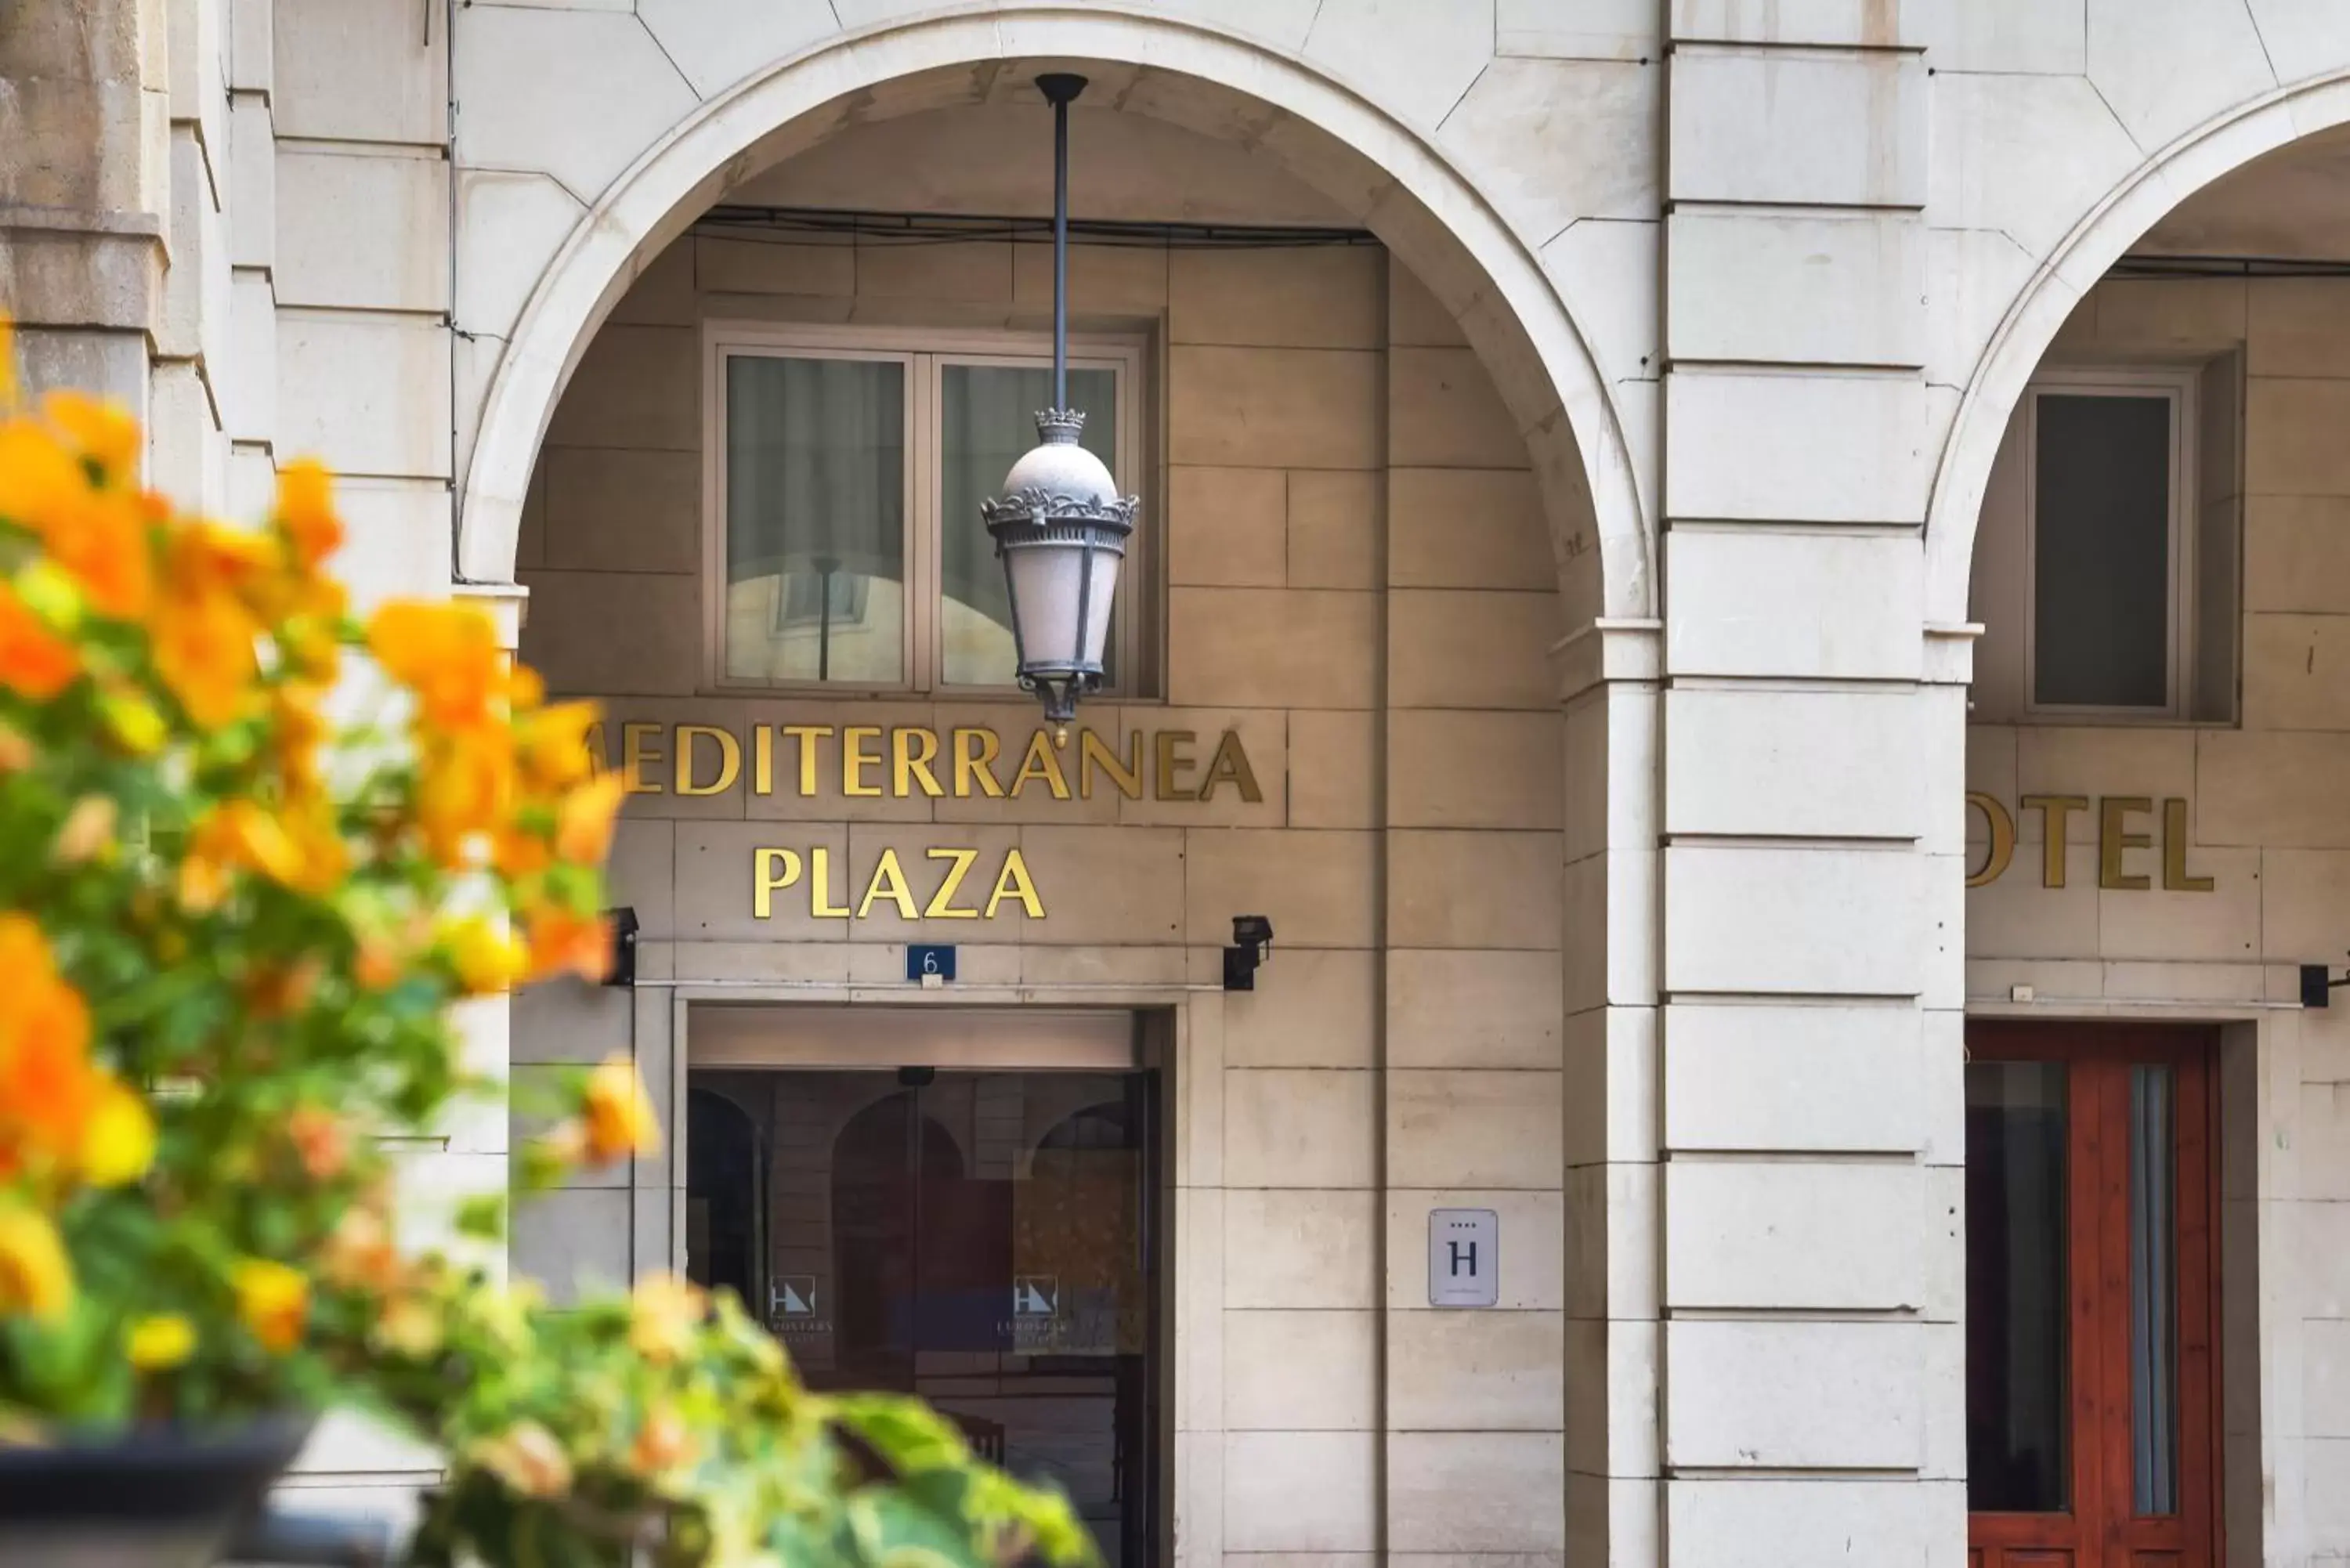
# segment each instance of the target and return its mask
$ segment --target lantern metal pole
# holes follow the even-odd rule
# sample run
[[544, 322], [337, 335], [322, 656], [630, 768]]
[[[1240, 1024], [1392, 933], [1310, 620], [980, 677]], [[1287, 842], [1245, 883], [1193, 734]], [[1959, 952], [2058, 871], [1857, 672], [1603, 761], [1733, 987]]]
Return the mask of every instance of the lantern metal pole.
[[1066, 73], [1052, 73], [1038, 77], [1036, 86], [1055, 109], [1054, 306], [1054, 375], [1053, 407], [1060, 410], [1069, 409], [1066, 389], [1067, 318], [1068, 106], [1088, 85], [1085, 77]]

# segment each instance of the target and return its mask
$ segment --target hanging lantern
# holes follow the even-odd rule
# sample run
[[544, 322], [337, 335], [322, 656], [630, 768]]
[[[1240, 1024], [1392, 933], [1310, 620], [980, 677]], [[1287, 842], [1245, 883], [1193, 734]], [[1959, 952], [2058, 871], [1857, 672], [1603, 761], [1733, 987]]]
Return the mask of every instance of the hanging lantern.
[[1078, 443], [1086, 414], [1070, 407], [1067, 393], [1067, 106], [1087, 86], [1084, 77], [1054, 73], [1038, 78], [1038, 87], [1055, 110], [1055, 157], [1053, 406], [1036, 414], [1039, 444], [1013, 464], [1000, 497], [983, 504], [982, 514], [1005, 570], [1020, 686], [1037, 696], [1064, 739], [1078, 697], [1098, 690], [1104, 679], [1106, 645], [1119, 570], [1140, 503], [1136, 496], [1120, 496], [1107, 465]]

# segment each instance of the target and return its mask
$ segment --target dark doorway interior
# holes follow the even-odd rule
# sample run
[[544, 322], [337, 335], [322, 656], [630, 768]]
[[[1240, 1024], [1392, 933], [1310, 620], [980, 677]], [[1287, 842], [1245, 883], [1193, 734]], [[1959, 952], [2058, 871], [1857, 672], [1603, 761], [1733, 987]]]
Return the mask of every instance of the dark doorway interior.
[[689, 1074], [688, 1269], [697, 1282], [737, 1291], [785, 1342], [810, 1386], [916, 1393], [958, 1422], [979, 1451], [1020, 1477], [1055, 1485], [1075, 1501], [1112, 1565], [1155, 1564], [1159, 1552], [1158, 1225], [1159, 1164], [1155, 1074], [1154, 1073], [729, 1070]]

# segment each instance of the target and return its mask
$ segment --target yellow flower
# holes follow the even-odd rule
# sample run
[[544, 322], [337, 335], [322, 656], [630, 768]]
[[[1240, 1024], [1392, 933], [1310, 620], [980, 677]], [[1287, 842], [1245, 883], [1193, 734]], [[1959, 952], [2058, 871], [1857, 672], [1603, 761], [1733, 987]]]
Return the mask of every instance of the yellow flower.
[[301, 1340], [308, 1311], [308, 1282], [301, 1272], [283, 1263], [264, 1259], [245, 1259], [235, 1264], [230, 1278], [240, 1318], [264, 1348], [279, 1355], [293, 1349]]
[[0, 1204], [0, 1316], [22, 1314], [47, 1321], [59, 1320], [70, 1305], [74, 1290], [71, 1265], [57, 1231], [47, 1216], [21, 1203]]
[[629, 1339], [630, 1347], [649, 1361], [664, 1362], [679, 1359], [690, 1352], [693, 1334], [707, 1311], [708, 1296], [697, 1286], [668, 1272], [654, 1272], [641, 1278], [631, 1292]]
[[494, 1438], [477, 1441], [470, 1450], [473, 1460], [504, 1482], [510, 1490], [527, 1498], [555, 1498], [569, 1490], [573, 1469], [559, 1441], [544, 1426], [527, 1420], [517, 1423]]
[[407, 1359], [421, 1361], [432, 1357], [441, 1347], [445, 1338], [441, 1316], [429, 1301], [416, 1295], [404, 1295], [388, 1303], [370, 1337], [380, 1346]]
[[164, 1372], [183, 1364], [192, 1355], [197, 1343], [193, 1327], [186, 1318], [175, 1314], [161, 1314], [138, 1318], [130, 1324], [126, 1336], [126, 1354], [132, 1366], [142, 1372]]
[[[588, 748], [588, 732], [598, 721], [599, 710], [593, 702], [573, 701], [542, 708], [531, 713], [518, 728], [525, 767], [535, 783], [548, 788], [563, 788], [588, 777], [598, 762]], [[528, 673], [526, 669], [515, 671], [518, 680]]]
[[527, 956], [519, 941], [482, 917], [471, 917], [456, 922], [443, 933], [444, 945], [462, 988], [469, 995], [486, 995], [510, 990], [527, 970]]
[[627, 1156], [648, 1156], [659, 1150], [660, 1137], [656, 1112], [631, 1060], [617, 1054], [606, 1059], [588, 1075], [582, 1109], [587, 1136], [587, 1156], [596, 1163], [605, 1163]]
[[99, 711], [110, 735], [126, 752], [138, 756], [150, 756], [161, 750], [169, 736], [163, 719], [151, 701], [135, 689], [128, 686], [102, 692], [99, 700]]
[[111, 1077], [105, 1077], [82, 1132], [76, 1165], [90, 1185], [104, 1188], [123, 1185], [144, 1175], [154, 1157], [157, 1131], [145, 1098]]

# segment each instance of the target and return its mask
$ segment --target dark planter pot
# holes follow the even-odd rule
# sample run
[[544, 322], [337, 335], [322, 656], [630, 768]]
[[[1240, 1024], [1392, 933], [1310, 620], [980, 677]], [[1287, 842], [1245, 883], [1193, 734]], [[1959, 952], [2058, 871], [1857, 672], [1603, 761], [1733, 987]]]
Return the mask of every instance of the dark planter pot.
[[155, 1426], [99, 1438], [71, 1439], [48, 1448], [0, 1447], [0, 1565], [40, 1564], [42, 1568], [205, 1568], [218, 1560], [231, 1535], [251, 1516], [272, 1482], [292, 1463], [312, 1425], [305, 1417], [271, 1417], [225, 1430], [198, 1431]]

